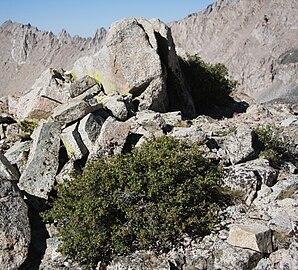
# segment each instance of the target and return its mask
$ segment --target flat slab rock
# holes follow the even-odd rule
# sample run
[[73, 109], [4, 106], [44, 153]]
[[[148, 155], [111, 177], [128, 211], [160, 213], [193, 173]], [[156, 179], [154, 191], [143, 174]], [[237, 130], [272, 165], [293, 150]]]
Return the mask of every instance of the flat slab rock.
[[0, 178], [0, 269], [7, 270], [18, 269], [25, 260], [27, 256], [31, 237], [27, 206], [23, 199], [20, 191], [16, 185], [12, 182], [2, 178]]
[[32, 135], [33, 139], [33, 143], [32, 148], [29, 155], [28, 162], [24, 172], [21, 176], [18, 184], [20, 188], [30, 195], [47, 200], [49, 192], [50, 192], [55, 181], [55, 177], [57, 172], [59, 160], [60, 136], [61, 128], [59, 123], [55, 122], [51, 122], [41, 121], [40, 123]]
[[231, 228], [227, 242], [232, 245], [244, 248], [248, 248], [262, 253], [272, 253], [272, 235], [271, 231], [268, 227], [261, 224], [238, 224], [240, 225], [235, 225]]

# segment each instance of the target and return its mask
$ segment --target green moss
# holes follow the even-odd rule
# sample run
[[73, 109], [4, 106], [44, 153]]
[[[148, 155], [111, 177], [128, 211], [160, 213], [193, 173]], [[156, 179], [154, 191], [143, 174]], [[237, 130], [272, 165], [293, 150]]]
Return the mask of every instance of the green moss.
[[84, 65], [83, 70], [83, 71], [85, 75], [90, 75], [87, 73], [89, 73], [86, 67]]
[[75, 150], [73, 146], [70, 144], [68, 142], [62, 135], [61, 138], [61, 139], [67, 152], [68, 157], [71, 159], [73, 158], [75, 154]]
[[40, 119], [32, 118], [27, 118], [29, 119], [22, 120], [20, 123], [21, 133], [21, 137], [24, 138], [30, 138], [31, 135], [38, 124], [39, 120]]
[[73, 80], [76, 81], [77, 80], [77, 76], [76, 76], [74, 71], [71, 71], [71, 75]]

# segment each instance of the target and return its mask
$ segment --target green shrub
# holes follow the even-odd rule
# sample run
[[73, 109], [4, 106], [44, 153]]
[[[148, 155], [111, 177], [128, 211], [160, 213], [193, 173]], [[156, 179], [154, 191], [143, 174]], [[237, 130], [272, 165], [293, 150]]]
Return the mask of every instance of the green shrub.
[[260, 127], [255, 130], [258, 140], [260, 150], [260, 155], [269, 160], [271, 166], [275, 167], [279, 167], [283, 160], [286, 158], [288, 150], [289, 143], [283, 139], [278, 128], [274, 126], [267, 126], [265, 127]]
[[217, 214], [221, 204], [224, 200], [219, 190], [219, 182], [221, 175], [221, 171], [204, 158], [197, 145], [190, 146], [185, 142], [181, 142], [171, 137], [164, 136], [160, 138], [154, 138], [145, 143], [141, 148], [134, 149], [129, 153], [108, 158], [102, 158], [95, 162], [87, 165], [81, 175], [76, 175], [72, 181], [58, 188], [58, 197], [55, 201], [51, 210], [45, 214], [46, 220], [53, 222], [57, 225], [62, 242], [61, 251], [82, 264], [89, 266], [95, 265], [99, 260], [107, 260], [117, 254], [128, 254], [138, 249], [147, 249], [161, 251], [166, 251], [179, 243], [186, 232], [190, 236], [203, 235], [209, 232], [217, 220]]
[[192, 95], [196, 106], [196, 110], [198, 114], [207, 114], [211, 110], [213, 105], [219, 106], [223, 106], [231, 102], [230, 93], [235, 89], [237, 85], [237, 81], [231, 80], [229, 78], [228, 70], [226, 66], [220, 63], [213, 65], [205, 62], [197, 55], [193, 55], [186, 59], [179, 58], [182, 71], [191, 90]]

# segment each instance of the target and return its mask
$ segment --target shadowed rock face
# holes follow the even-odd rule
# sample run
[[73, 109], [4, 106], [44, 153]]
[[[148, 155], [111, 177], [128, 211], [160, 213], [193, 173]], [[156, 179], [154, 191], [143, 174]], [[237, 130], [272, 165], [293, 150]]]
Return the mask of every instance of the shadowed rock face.
[[7, 21], [0, 26], [0, 72], [3, 76], [0, 77], [0, 97], [9, 94], [20, 94], [28, 91], [35, 81], [45, 69], [52, 67], [56, 68], [61, 67], [69, 69], [76, 60], [83, 56], [94, 53], [101, 48], [105, 40], [106, 30], [103, 28], [98, 29], [93, 38], [82, 38], [78, 36], [71, 37], [64, 29], [57, 37], [51, 32], [41, 31], [30, 25], [24, 25]]
[[172, 23], [171, 27], [174, 40], [177, 47], [182, 47], [188, 54], [199, 54], [205, 61], [213, 63], [224, 63], [229, 69], [233, 77], [241, 83], [241, 90], [258, 101], [264, 102], [277, 99], [281, 99], [285, 101], [298, 102], [298, 70], [297, 66], [298, 30], [298, 1], [260, 0], [218, 0], [201, 12], [195, 13], [180, 21]]

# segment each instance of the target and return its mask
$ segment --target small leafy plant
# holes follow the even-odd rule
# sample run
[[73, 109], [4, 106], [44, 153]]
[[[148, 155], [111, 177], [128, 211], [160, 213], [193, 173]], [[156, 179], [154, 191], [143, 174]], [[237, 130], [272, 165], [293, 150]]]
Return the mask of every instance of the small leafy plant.
[[54, 222], [58, 228], [62, 242], [61, 251], [82, 264], [91, 267], [103, 260], [108, 260], [116, 254], [128, 254], [139, 249], [162, 251], [166, 251], [179, 244], [184, 234], [191, 236], [208, 234], [216, 222], [218, 211], [224, 200], [220, 190], [220, 179], [222, 172], [203, 156], [198, 146], [187, 144], [171, 137], [164, 136], [159, 138], [153, 138], [148, 141], [140, 148], [136, 148], [129, 153], [107, 158], [101, 158], [96, 162], [87, 164], [82, 174], [77, 174], [72, 181], [58, 187], [58, 198], [54, 201], [53, 208], [43, 216], [49, 222]]
[[230, 96], [229, 96], [236, 87], [238, 82], [230, 79], [229, 78], [228, 70], [226, 66], [220, 63], [216, 64], [209, 64], [205, 62], [197, 55], [193, 55], [185, 59], [180, 58], [180, 64], [182, 71], [191, 90], [192, 95], [196, 106], [196, 110], [198, 114], [204, 114], [208, 113], [213, 106], [220, 106], [227, 105], [231, 100]]
[[260, 127], [255, 130], [258, 139], [260, 150], [260, 155], [269, 160], [271, 166], [275, 167], [279, 167], [282, 162], [286, 157], [288, 153], [289, 142], [283, 139], [278, 128], [274, 126], [267, 126], [265, 127]]

